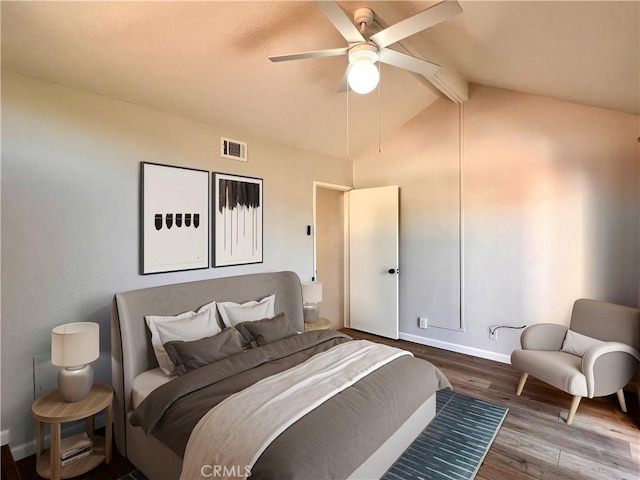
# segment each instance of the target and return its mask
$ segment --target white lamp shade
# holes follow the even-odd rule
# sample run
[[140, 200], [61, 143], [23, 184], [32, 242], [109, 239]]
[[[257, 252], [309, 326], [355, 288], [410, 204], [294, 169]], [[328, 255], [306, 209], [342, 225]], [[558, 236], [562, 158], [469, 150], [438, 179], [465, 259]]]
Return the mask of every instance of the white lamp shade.
[[76, 322], [66, 324], [56, 327], [52, 331], [52, 351], [51, 356], [53, 365], [61, 367], [78, 367], [92, 362], [98, 358], [99, 354], [99, 324], [91, 322]]
[[354, 60], [349, 66], [347, 76], [347, 80], [350, 87], [353, 91], [359, 94], [367, 94], [374, 90], [378, 84], [379, 80], [379, 72], [376, 66], [369, 57], [363, 56]]
[[309, 304], [321, 302], [322, 300], [322, 282], [302, 282], [302, 287], [303, 303]]

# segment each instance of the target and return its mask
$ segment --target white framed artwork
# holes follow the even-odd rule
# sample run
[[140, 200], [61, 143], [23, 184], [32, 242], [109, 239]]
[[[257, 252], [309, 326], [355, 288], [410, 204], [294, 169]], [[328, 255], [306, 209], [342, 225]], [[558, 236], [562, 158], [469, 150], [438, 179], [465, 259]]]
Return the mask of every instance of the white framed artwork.
[[141, 162], [141, 274], [160, 273], [209, 268], [210, 196], [209, 171], [143, 162]]
[[217, 267], [257, 263], [263, 263], [263, 179], [220, 173], [213, 173], [214, 193], [214, 239], [213, 266]]

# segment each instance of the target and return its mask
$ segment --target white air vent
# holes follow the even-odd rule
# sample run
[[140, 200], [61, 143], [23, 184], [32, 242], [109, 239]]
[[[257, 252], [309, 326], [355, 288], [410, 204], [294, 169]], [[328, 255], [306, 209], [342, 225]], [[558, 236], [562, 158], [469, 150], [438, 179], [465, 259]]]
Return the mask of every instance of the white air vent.
[[247, 161], [247, 143], [234, 140], [227, 138], [221, 137], [221, 156], [225, 158], [242, 161]]

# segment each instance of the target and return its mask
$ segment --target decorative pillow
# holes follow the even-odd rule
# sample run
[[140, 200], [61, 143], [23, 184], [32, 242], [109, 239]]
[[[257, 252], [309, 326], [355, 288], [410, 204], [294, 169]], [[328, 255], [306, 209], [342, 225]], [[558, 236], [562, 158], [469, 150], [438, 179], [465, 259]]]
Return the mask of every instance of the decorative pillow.
[[182, 375], [188, 372], [222, 359], [226, 358], [235, 354], [243, 352], [242, 341], [242, 335], [234, 328], [228, 328], [218, 334], [192, 341], [183, 341], [179, 340], [166, 342], [164, 346], [168, 355], [174, 364], [178, 375]]
[[241, 334], [242, 340], [242, 344], [244, 351], [258, 346], [257, 342], [251, 333], [246, 329], [245, 324], [254, 322], [241, 322], [243, 323], [236, 324], [234, 328]]
[[176, 316], [145, 316], [146, 323], [151, 333], [151, 341], [159, 366], [166, 375], [176, 375], [175, 366], [168, 355], [163, 345], [170, 341], [179, 340], [190, 341], [214, 335], [221, 332], [215, 317], [215, 301], [201, 307], [197, 313], [192, 311], [183, 313]]
[[285, 313], [282, 312], [272, 318], [266, 318], [261, 320], [250, 322], [245, 322], [239, 326], [249, 332], [259, 347], [266, 344], [292, 336], [299, 335], [290, 322]]
[[239, 323], [248, 322], [274, 317], [275, 313], [275, 295], [271, 295], [259, 301], [252, 301], [241, 304], [230, 302], [220, 302], [217, 304], [219, 312], [225, 326], [232, 327]]
[[585, 353], [590, 347], [605, 343], [603, 341], [589, 337], [573, 331], [567, 330], [566, 336], [560, 351], [581, 357], [583, 357]]

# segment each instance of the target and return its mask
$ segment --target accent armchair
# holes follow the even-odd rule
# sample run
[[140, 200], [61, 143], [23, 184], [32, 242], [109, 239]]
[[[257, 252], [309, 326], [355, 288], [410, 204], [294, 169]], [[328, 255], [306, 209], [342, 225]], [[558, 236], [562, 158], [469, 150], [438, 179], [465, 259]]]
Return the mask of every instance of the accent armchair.
[[[593, 300], [581, 299], [575, 301], [569, 327], [557, 324], [537, 324], [526, 327], [521, 336], [521, 350], [514, 350], [511, 356], [511, 364], [523, 372], [515, 393], [520, 396], [529, 374], [573, 396], [566, 424], [571, 424], [581, 399], [605, 396], [616, 393], [623, 412], [627, 412], [623, 389], [635, 375], [640, 357], [640, 309]], [[640, 385], [637, 391], [640, 398]]]

